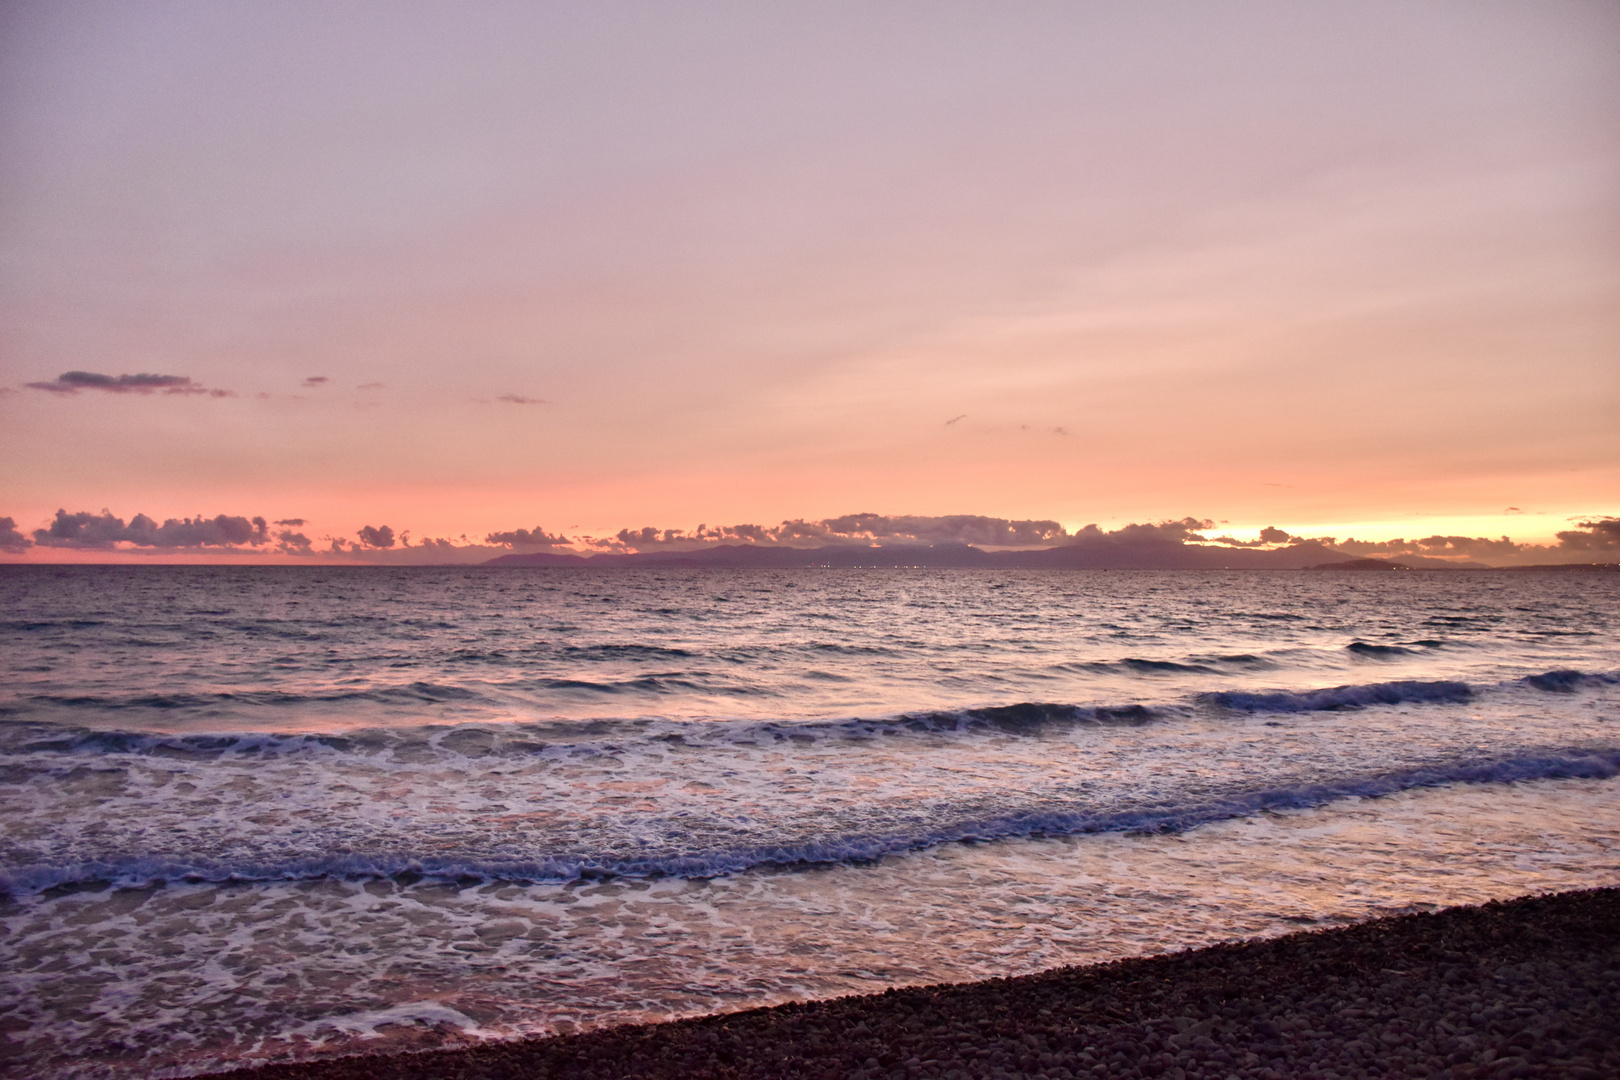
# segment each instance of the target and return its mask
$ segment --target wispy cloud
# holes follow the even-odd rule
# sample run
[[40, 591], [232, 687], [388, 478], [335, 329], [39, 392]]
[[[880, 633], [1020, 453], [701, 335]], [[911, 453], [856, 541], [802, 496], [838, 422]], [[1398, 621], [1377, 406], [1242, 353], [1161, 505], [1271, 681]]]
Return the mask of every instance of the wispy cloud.
[[329, 376], [311, 376], [304, 379], [301, 384], [304, 388], [315, 388], [322, 387], [330, 381]]
[[505, 394], [495, 399], [499, 402], [524, 405], [547, 404], [546, 399], [535, 398], [514, 394]]
[[81, 371], [69, 371], [61, 374], [55, 380], [26, 383], [26, 387], [62, 395], [74, 395], [86, 390], [96, 390], [118, 394], [133, 394], [205, 395], [213, 397], [235, 397], [232, 391], [206, 388], [186, 376], [145, 373], [113, 375]]

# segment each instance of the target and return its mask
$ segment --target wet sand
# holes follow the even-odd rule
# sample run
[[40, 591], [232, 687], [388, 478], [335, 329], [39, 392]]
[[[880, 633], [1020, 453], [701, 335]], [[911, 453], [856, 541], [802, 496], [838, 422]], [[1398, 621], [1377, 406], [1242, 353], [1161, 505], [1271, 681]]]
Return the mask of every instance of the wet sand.
[[1384, 919], [1337, 929], [978, 983], [918, 988], [561, 1037], [481, 1045], [467, 1049], [337, 1059], [228, 1073], [237, 1080], [373, 1080], [697, 1077], [1043, 1077], [1290, 1078], [1566, 1076], [1582, 1080], [1620, 1076], [1620, 889], [1598, 889]]

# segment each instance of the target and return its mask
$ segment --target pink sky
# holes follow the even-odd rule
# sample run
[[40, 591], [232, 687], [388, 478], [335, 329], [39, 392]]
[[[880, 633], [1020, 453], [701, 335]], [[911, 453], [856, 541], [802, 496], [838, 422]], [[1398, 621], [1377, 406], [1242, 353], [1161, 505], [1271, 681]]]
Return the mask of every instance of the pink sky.
[[[534, 525], [573, 534], [875, 513], [1054, 519], [1070, 529], [1200, 515], [1239, 529], [1382, 538], [1440, 532], [1544, 542], [1576, 520], [1620, 513], [1620, 6], [1594, 2], [679, 5], [8, 4], [0, 18], [0, 508], [25, 534], [73, 511], [305, 519], [309, 535], [351, 536], [365, 524], [452, 538]], [[213, 395], [59, 383], [70, 373], [180, 376]]]

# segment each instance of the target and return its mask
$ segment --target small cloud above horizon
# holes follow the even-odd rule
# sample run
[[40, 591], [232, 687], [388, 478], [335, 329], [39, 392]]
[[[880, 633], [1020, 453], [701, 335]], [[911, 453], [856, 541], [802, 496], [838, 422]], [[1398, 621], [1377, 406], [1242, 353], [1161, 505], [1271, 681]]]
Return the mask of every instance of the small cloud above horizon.
[[500, 402], [523, 405], [546, 404], [546, 399], [535, 398], [514, 394], [505, 394], [495, 399]]
[[311, 376], [304, 379], [301, 384], [304, 388], [315, 388], [322, 387], [330, 381], [329, 376]]
[[25, 387], [62, 395], [76, 395], [84, 390], [96, 390], [117, 394], [130, 394], [205, 395], [218, 398], [236, 396], [232, 391], [206, 388], [186, 376], [146, 373], [113, 375], [75, 370], [62, 373], [55, 380], [25, 383]]
[[530, 550], [569, 546], [572, 542], [567, 536], [546, 534], [540, 526], [536, 525], [531, 529], [520, 528], [515, 530], [489, 533], [485, 538], [486, 543], [505, 546], [523, 550]]
[[31, 541], [16, 528], [16, 522], [11, 517], [0, 517], [0, 551], [16, 554], [24, 552], [31, 545]]
[[369, 549], [385, 549], [393, 547], [395, 543], [395, 535], [393, 529], [386, 525], [379, 527], [374, 527], [367, 525], [361, 527], [358, 531], [359, 543]]

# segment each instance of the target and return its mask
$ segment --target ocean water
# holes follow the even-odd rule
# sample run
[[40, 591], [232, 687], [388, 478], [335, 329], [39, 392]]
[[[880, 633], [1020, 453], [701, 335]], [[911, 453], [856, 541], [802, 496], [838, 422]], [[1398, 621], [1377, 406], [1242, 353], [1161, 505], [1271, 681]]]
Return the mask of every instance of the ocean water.
[[1620, 883], [1620, 574], [1412, 572], [1408, 573], [37, 567], [0, 568], [0, 1068], [34, 1077], [184, 1076], [247, 1062], [444, 1045], [1043, 969], [1536, 891]]

